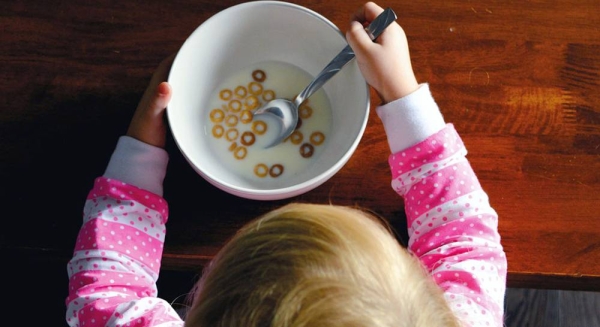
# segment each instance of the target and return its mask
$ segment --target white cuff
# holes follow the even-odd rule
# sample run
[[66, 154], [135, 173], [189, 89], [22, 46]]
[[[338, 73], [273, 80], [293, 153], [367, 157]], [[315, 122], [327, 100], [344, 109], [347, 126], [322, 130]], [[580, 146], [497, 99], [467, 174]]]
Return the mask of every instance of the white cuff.
[[445, 127], [445, 122], [441, 113], [431, 94], [428, 84], [421, 84], [416, 91], [404, 97], [376, 108], [377, 113], [383, 123], [391, 153], [396, 153], [422, 141]]
[[128, 136], [121, 136], [118, 141], [116, 148], [112, 155], [103, 177], [116, 179], [149, 191], [161, 196], [163, 195], [163, 181], [166, 174], [166, 170], [168, 161], [168, 153], [163, 149], [147, 144]]

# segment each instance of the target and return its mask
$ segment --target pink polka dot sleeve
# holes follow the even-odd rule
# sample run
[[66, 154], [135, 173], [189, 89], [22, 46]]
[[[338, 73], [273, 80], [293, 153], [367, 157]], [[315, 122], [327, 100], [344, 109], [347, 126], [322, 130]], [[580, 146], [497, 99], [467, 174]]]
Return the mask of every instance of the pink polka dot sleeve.
[[469, 163], [466, 158], [466, 150], [459, 136], [452, 125], [448, 124], [445, 128], [417, 144], [390, 156], [389, 161], [392, 173], [392, 186], [396, 192], [404, 198], [409, 236], [409, 250], [418, 257], [444, 292], [446, 298], [451, 308], [466, 326], [503, 326], [503, 304], [505, 291], [507, 263], [497, 228], [498, 218]]
[[96, 180], [93, 188], [87, 197], [83, 213], [84, 221], [77, 238], [73, 257], [68, 264], [69, 284], [69, 294], [66, 300], [67, 310], [66, 320], [70, 326], [88, 327], [105, 326], [183, 326], [183, 323], [172, 307], [162, 299], [157, 298], [156, 282], [159, 273], [169, 207], [163, 198], [155, 194], [117, 180], [101, 177]]

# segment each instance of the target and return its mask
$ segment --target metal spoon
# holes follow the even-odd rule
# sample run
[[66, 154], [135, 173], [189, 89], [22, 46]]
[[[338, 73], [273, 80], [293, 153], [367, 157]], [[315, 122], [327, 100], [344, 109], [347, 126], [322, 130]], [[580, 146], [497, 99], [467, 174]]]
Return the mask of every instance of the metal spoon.
[[[281, 98], [273, 99], [261, 107], [255, 110], [253, 114], [255, 118], [261, 115], [269, 115], [275, 118], [281, 125], [281, 129], [279, 135], [271, 142], [267, 144], [266, 148], [274, 146], [280, 143], [286, 138], [292, 134], [296, 127], [298, 120], [298, 109], [303, 102], [319, 89], [351, 60], [356, 56], [348, 44], [313, 80], [304, 90], [297, 95], [293, 101]], [[387, 8], [370, 23], [365, 29], [373, 41], [397, 18], [396, 14], [391, 8]]]

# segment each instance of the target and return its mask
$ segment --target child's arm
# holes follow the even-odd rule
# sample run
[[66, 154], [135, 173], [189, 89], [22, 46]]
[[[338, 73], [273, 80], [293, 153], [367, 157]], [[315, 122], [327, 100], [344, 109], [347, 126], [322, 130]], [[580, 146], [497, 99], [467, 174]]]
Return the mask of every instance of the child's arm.
[[[503, 306], [506, 278], [506, 259], [497, 229], [497, 217], [466, 158], [466, 150], [459, 136], [450, 123], [446, 125], [426, 83], [415, 87], [416, 80], [412, 71], [405, 35], [397, 24], [392, 24], [375, 44], [369, 40], [360, 25], [354, 22], [346, 36], [355, 51], [362, 71], [368, 81], [378, 92], [385, 104], [376, 109], [384, 125], [392, 154], [389, 159], [392, 176], [392, 187], [404, 198], [409, 230], [409, 250], [418, 257], [442, 289], [451, 308], [462, 322], [470, 326], [503, 326]], [[368, 2], [354, 17], [360, 22], [369, 22], [384, 9]]]
[[120, 138], [104, 175], [96, 180], [86, 200], [83, 215], [84, 221], [77, 239], [73, 256], [68, 265], [69, 283], [69, 294], [66, 300], [67, 310], [66, 319], [70, 326], [151, 326], [165, 323], [165, 326], [182, 326], [183, 322], [168, 303], [157, 297], [156, 282], [159, 272], [168, 215], [167, 203], [162, 197], [162, 185], [168, 160], [168, 154], [161, 148], [165, 144], [164, 111], [171, 94], [168, 84], [157, 84], [163, 77], [167, 63], [163, 63], [157, 71], [132, 120], [127, 135]]
[[[452, 125], [448, 124], [443, 129], [410, 147], [392, 154], [389, 159], [392, 176], [392, 187], [404, 198], [409, 236], [409, 250], [418, 257], [442, 289], [451, 308], [467, 326], [503, 326], [503, 305], [506, 281], [506, 260], [498, 232], [498, 218], [469, 163], [465, 157], [467, 152], [458, 134]], [[431, 99], [426, 85], [410, 97], [422, 96], [425, 103]], [[398, 110], [394, 102], [377, 109], [382, 119], [387, 110]], [[386, 119], [384, 125], [394, 122]]]

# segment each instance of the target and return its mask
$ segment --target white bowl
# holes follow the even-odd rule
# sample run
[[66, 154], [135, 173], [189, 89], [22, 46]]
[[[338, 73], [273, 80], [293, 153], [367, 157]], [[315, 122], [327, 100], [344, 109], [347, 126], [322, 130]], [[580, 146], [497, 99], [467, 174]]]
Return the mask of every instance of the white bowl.
[[345, 37], [335, 25], [320, 14], [299, 5], [276, 1], [255, 1], [237, 5], [217, 13], [199, 26], [184, 43], [175, 58], [168, 79], [173, 88], [173, 96], [167, 110], [168, 119], [175, 142], [186, 159], [197, 173], [219, 189], [240, 197], [258, 200], [274, 200], [288, 198], [308, 192], [325, 182], [342, 168], [354, 152], [364, 132], [369, 114], [369, 89], [354, 59], [322, 87], [331, 105], [331, 129], [324, 149], [306, 170], [277, 180], [256, 182], [250, 179], [243, 178], [223, 164], [217, 156], [213, 155], [208, 140], [211, 135], [206, 129], [210, 101], [223, 79], [243, 69], [261, 62], [270, 61], [286, 62], [300, 68], [314, 77], [347, 45]]

